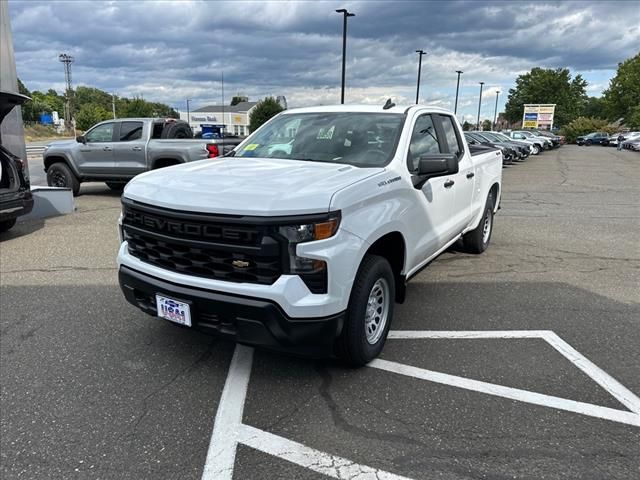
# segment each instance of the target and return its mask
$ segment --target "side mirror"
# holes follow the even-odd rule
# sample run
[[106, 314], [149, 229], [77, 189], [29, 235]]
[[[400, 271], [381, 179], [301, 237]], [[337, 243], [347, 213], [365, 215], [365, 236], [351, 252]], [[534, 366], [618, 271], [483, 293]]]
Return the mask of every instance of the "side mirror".
[[420, 188], [431, 178], [455, 174], [459, 172], [458, 158], [456, 154], [447, 153], [447, 154], [439, 153], [441, 154], [432, 154], [422, 155], [419, 159], [418, 170], [414, 178], [414, 185], [416, 188]]
[[82, 135], [80, 135], [76, 137], [76, 141], [79, 143], [87, 144], [86, 143], [86, 138]]

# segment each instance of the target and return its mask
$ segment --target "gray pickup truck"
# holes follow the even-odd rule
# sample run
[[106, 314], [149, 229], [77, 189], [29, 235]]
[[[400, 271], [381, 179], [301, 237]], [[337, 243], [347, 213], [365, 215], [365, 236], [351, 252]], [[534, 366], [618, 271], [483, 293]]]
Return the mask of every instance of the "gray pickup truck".
[[46, 147], [43, 156], [48, 185], [71, 188], [74, 195], [78, 195], [81, 182], [96, 181], [105, 182], [111, 190], [121, 191], [128, 180], [143, 172], [172, 165], [224, 155], [242, 141], [238, 138], [210, 139], [194, 139], [190, 127], [183, 121], [170, 119], [150, 118], [123, 118], [102, 122], [97, 124], [75, 140], [53, 142]]

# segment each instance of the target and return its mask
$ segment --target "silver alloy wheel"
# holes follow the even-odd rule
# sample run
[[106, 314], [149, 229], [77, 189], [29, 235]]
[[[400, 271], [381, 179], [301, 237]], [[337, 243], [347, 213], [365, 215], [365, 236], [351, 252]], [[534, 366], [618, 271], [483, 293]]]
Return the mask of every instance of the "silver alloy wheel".
[[390, 298], [388, 282], [383, 278], [379, 278], [374, 284], [370, 292], [365, 314], [365, 333], [367, 342], [372, 345], [379, 341], [385, 329], [388, 318], [389, 306]]
[[487, 212], [485, 216], [483, 227], [483, 235], [482, 239], [484, 244], [488, 243], [491, 232], [492, 222], [492, 218], [491, 214]]

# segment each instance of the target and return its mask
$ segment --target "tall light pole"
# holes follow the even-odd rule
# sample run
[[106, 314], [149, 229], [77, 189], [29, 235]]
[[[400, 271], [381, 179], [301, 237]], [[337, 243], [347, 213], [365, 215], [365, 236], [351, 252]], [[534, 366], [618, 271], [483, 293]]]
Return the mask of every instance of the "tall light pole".
[[186, 99], [187, 115], [187, 122], [190, 128], [190, 103], [191, 99]]
[[463, 72], [464, 71], [456, 71], [457, 75], [457, 80], [456, 93], [454, 110], [454, 114], [458, 114], [457, 113], [458, 95], [459, 91], [460, 77]]
[[421, 70], [422, 56], [426, 54], [425, 50], [420, 49], [415, 52], [419, 54], [418, 73], [417, 81], [416, 98], [416, 102], [414, 103], [418, 104], [419, 102], [419, 95], [421, 76]]
[[480, 114], [481, 108], [482, 94], [483, 86], [485, 82], [479, 82], [480, 86], [480, 92], [478, 109], [477, 122], [477, 130], [480, 130]]
[[498, 89], [496, 92], [496, 99], [494, 112], [493, 129], [496, 130], [497, 128], [496, 129], [497, 112], [498, 100], [500, 92]]
[[116, 119], [116, 115], [115, 98], [115, 93], [112, 93], [112, 107], [113, 119]]
[[341, 95], [341, 104], [344, 104], [345, 88], [345, 79], [346, 57], [346, 48], [347, 26], [347, 18], [355, 16], [355, 14], [347, 11], [347, 9], [337, 9], [336, 12], [343, 14], [343, 36], [342, 59], [342, 72]]
[[72, 82], [71, 65], [74, 61], [74, 57], [65, 53], [61, 53], [58, 60], [64, 64], [65, 77], [66, 89], [66, 99], [65, 122], [65, 127], [67, 130], [70, 129], [73, 117], [73, 110], [72, 99], [73, 93], [72, 86]]

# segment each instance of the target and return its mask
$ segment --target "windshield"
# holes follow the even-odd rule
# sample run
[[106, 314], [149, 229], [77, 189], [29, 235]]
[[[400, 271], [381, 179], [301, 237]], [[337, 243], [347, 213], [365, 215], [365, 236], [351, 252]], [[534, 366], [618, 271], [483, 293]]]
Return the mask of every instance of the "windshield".
[[483, 136], [487, 138], [491, 141], [495, 141], [499, 143], [504, 143], [504, 140], [492, 133], [487, 132], [483, 132]]
[[496, 132], [494, 135], [495, 136], [503, 141], [513, 141], [514, 139], [504, 134]]
[[386, 166], [393, 156], [404, 118], [403, 114], [379, 113], [324, 112], [320, 113], [282, 114], [250, 137], [234, 156], [249, 157], [274, 158], [348, 164], [360, 167]]

